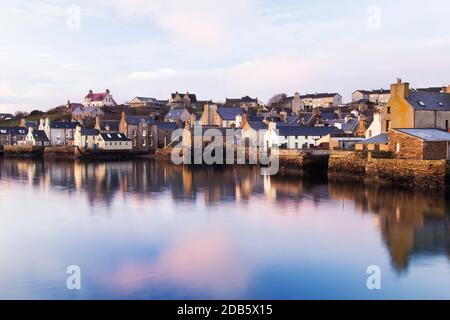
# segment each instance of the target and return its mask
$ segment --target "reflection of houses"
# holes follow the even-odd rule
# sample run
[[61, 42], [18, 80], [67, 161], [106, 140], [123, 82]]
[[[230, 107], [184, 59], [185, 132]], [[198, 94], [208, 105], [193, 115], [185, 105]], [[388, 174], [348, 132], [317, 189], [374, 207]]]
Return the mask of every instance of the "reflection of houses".
[[329, 195], [334, 199], [350, 200], [354, 201], [358, 209], [362, 212], [369, 212], [375, 215], [377, 224], [381, 231], [384, 240], [391, 256], [393, 265], [399, 270], [407, 268], [409, 260], [415, 255], [426, 252], [436, 254], [450, 252], [450, 232], [449, 217], [446, 211], [445, 194], [426, 194], [397, 189], [393, 192], [385, 188], [376, 189], [362, 184], [329, 182]]

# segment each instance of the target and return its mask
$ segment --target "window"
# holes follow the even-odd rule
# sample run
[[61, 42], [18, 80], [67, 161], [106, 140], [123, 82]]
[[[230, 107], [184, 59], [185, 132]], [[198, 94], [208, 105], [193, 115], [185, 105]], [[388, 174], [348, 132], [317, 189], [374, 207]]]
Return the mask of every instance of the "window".
[[389, 105], [387, 108], [387, 113], [390, 114], [391, 114], [391, 108]]
[[389, 131], [389, 130], [391, 127], [391, 122], [392, 121], [388, 120], [386, 122], [386, 130], [384, 131]]
[[449, 120], [446, 120], [445, 123], [445, 130], [448, 131], [449, 131]]
[[396, 152], [399, 153], [401, 149], [401, 147], [400, 143], [396, 143]]

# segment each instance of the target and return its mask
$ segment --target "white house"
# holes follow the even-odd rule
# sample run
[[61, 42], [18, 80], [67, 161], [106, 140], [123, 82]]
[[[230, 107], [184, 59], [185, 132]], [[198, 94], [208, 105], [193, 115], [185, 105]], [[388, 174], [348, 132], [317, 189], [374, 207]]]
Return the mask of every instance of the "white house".
[[97, 136], [96, 141], [96, 147], [101, 150], [132, 150], [133, 146], [132, 145], [132, 140], [128, 139], [124, 134], [120, 133], [114, 133], [101, 133]]
[[371, 124], [366, 131], [366, 139], [374, 137], [382, 133], [382, 125], [381, 116], [379, 113], [375, 113], [374, 116], [374, 118]]
[[323, 137], [333, 133], [344, 133], [343, 131], [333, 126], [329, 127], [308, 127], [293, 125], [287, 125], [277, 126], [277, 123], [269, 123], [268, 131], [264, 134], [265, 148], [270, 148], [276, 146], [281, 149], [297, 149], [312, 148], [316, 147], [316, 141]]
[[107, 89], [104, 93], [94, 93], [91, 89], [88, 94], [88, 95], [85, 96], [84, 106], [87, 107], [113, 107], [117, 106], [117, 104], [110, 93], [111, 92]]
[[27, 145], [38, 146], [42, 146], [42, 147], [51, 145], [50, 144], [50, 142], [44, 130], [36, 130], [31, 127], [29, 127], [28, 134], [25, 141]]
[[99, 131], [94, 129], [82, 129], [81, 126], [77, 126], [74, 136], [74, 146], [76, 146], [80, 148], [81, 149], [95, 149], [96, 147], [96, 141], [99, 134]]

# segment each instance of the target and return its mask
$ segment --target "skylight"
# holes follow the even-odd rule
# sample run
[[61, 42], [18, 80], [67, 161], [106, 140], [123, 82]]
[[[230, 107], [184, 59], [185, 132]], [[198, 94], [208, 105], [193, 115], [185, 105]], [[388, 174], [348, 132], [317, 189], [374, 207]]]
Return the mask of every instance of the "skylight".
[[108, 138], [112, 138], [113, 137], [109, 134], [107, 134]]
[[121, 134], [117, 134], [118, 137], [121, 138], [122, 138]]
[[420, 106], [425, 107], [426, 105], [424, 102], [419, 100], [418, 103]]

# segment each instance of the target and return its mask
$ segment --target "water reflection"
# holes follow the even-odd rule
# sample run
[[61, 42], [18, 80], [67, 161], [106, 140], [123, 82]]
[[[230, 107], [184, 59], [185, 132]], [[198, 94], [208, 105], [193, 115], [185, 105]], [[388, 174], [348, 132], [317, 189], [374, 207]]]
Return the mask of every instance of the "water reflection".
[[[410, 288], [402, 286], [396, 275], [407, 275], [419, 261], [427, 261], [448, 277], [450, 267], [450, 224], [448, 202], [445, 194], [427, 194], [373, 187], [361, 184], [306, 180], [284, 177], [262, 177], [257, 167], [195, 168], [174, 166], [169, 163], [144, 160], [113, 162], [90, 162], [13, 159], [0, 159], [0, 187], [4, 196], [9, 192], [35, 199], [33, 205], [41, 216], [33, 217], [49, 225], [46, 230], [53, 236], [51, 240], [35, 235], [46, 254], [61, 254], [49, 241], [74, 230], [69, 227], [56, 231], [50, 217], [43, 217], [44, 208], [56, 209], [70, 203], [70, 210], [82, 212], [88, 209], [91, 216], [102, 215], [104, 208], [124, 212], [125, 216], [115, 217], [111, 232], [101, 220], [80, 225], [90, 233], [83, 236], [90, 243], [97, 243], [86, 256], [94, 255], [100, 262], [103, 251], [116, 256], [117, 247], [124, 247], [120, 254], [126, 256], [120, 263], [113, 263], [105, 257], [104, 270], [90, 274], [95, 284], [86, 298], [122, 297], [231, 298], [300, 298], [326, 285], [321, 282], [332, 267], [340, 270], [357, 269], [374, 262], [382, 264], [385, 251], [392, 269], [389, 278], [398, 293], [410, 294]], [[341, 285], [335, 278], [327, 283], [328, 295], [321, 291], [312, 297], [336, 297], [332, 292], [354, 291], [353, 284], [362, 291], [352, 297], [366, 297], [364, 274], [357, 276], [362, 286], [349, 274], [342, 278]], [[141, 213], [153, 215], [140, 217], [136, 225], [130, 226], [126, 214]], [[25, 241], [24, 232], [19, 228], [8, 237]], [[3, 278], [9, 277], [15, 265], [3, 271]], [[206, 218], [181, 217], [198, 212]], [[64, 203], [48, 201], [45, 196], [62, 199]], [[430, 272], [418, 280], [429, 281], [433, 276]], [[289, 276], [301, 278], [303, 282], [294, 284]], [[438, 263], [431, 259], [445, 257], [446, 264]], [[110, 240], [98, 243], [98, 233]], [[70, 238], [69, 246], [90, 246], [74, 243]], [[437, 296], [450, 296], [450, 291], [444, 291]], [[0, 209], [12, 208], [3, 202]], [[9, 190], [22, 185], [30, 188]], [[4, 249], [3, 258], [10, 258]], [[5, 223], [10, 218], [0, 216]], [[120, 292], [119, 297], [109, 292]], [[412, 286], [417, 280], [408, 280]]]

